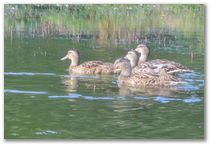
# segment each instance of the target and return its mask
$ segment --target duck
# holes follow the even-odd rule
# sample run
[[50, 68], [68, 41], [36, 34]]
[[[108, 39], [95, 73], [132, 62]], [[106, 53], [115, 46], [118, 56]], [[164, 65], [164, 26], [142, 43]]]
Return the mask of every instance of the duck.
[[175, 86], [180, 83], [182, 82], [176, 77], [167, 73], [166, 70], [162, 69], [161, 69], [159, 73], [156, 73], [152, 71], [153, 70], [147, 72], [147, 71], [139, 73], [132, 73], [132, 69], [130, 61], [126, 58], [123, 57], [117, 61], [114, 65], [114, 67], [115, 71], [120, 72], [120, 73], [117, 80], [118, 80], [118, 85], [122, 86], [123, 85], [131, 87], [146, 87], [151, 88], [170, 87]]
[[[128, 51], [126, 55], [123, 57], [121, 57], [115, 60], [114, 65], [118, 63], [122, 58], [128, 59], [130, 61], [131, 67], [132, 69], [136, 67], [138, 63], [139, 55], [139, 53], [138, 52], [134, 50], [129, 50], [131, 51]], [[120, 71], [115, 69], [114, 70], [114, 74], [118, 74], [119, 76]]]
[[126, 58], [130, 61], [131, 67], [132, 68], [136, 67], [137, 65], [138, 67], [138, 62], [141, 55], [140, 53], [139, 53], [135, 50], [132, 50], [128, 51], [126, 55], [123, 57]]
[[113, 64], [111, 63], [104, 62], [100, 61], [88, 61], [81, 64], [80, 63], [80, 55], [78, 51], [74, 48], [72, 49], [70, 49], [67, 53], [61, 60], [65, 60], [67, 59], [71, 60], [71, 62], [69, 68], [69, 72], [72, 74], [83, 74], [87, 75], [102, 74], [113, 74], [114, 70]]
[[[138, 61], [140, 57], [141, 53], [140, 55], [137, 51], [133, 50], [129, 50], [131, 51], [128, 51], [126, 55], [123, 57], [117, 59], [114, 63], [114, 65], [119, 62], [122, 58], [128, 59], [130, 61], [132, 72], [132, 74], [137, 74], [141, 73], [139, 74], [143, 73], [152, 74], [159, 73], [161, 68], [154, 67], [153, 65], [148, 65], [150, 64], [143, 62], [145, 63], [141, 63], [141, 65], [138, 65]], [[119, 70], [115, 70], [114, 72], [115, 74], [119, 74], [120, 72]]]
[[[132, 74], [147, 73], [152, 74], [156, 74], [154, 73], [158, 74], [162, 68], [159, 68], [146, 62], [144, 62], [139, 65], [138, 66], [138, 61], [140, 57], [141, 54], [134, 50], [129, 50], [131, 51], [128, 51], [124, 58], [128, 59], [130, 62], [132, 70]], [[115, 61], [114, 65], [116, 63]]]
[[172, 61], [171, 61], [164, 59], [158, 59], [147, 61], [149, 53], [150, 53], [149, 48], [144, 44], [140, 44], [136, 47], [135, 51], [139, 53], [140, 54], [139, 57], [137, 65], [138, 66], [141, 68], [146, 68], [148, 67], [153, 68], [151, 67], [156, 68], [156, 71], [160, 71], [163, 67], [165, 71], [169, 74], [181, 73], [186, 72], [192, 72], [192, 70], [190, 70], [185, 66], [179, 63]]

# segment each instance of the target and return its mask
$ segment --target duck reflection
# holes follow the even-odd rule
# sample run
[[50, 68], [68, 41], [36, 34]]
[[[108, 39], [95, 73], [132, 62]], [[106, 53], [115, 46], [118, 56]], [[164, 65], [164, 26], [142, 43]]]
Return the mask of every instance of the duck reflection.
[[133, 87], [129, 87], [122, 85], [118, 85], [119, 89], [119, 95], [122, 96], [143, 96], [150, 97], [155, 96], [172, 97], [178, 97], [177, 90], [176, 88], [169, 88], [171, 89], [167, 88], [166, 89], [162, 88], [155, 88], [139, 87], [137, 88]]
[[61, 81], [62, 85], [63, 83], [65, 87], [65, 91], [68, 92], [77, 92], [78, 86], [78, 78], [75, 76], [67, 75], [69, 76], [64, 76]]
[[80, 92], [88, 92], [88, 95], [111, 96], [121, 96], [125, 97], [132, 96], [144, 96], [151, 97], [155, 96], [172, 97], [178, 97], [180, 92], [178, 93], [176, 88], [165, 88], [167, 89], [161, 88], [157, 88], [137, 87], [139, 88], [124, 86], [126, 85], [118, 85], [111, 83], [112, 79], [111, 77], [106, 78], [108, 77], [79, 76], [71, 75], [72, 74], [63, 76], [61, 82], [64, 86], [64, 91], [69, 93]]
[[113, 86], [112, 81], [112, 76], [107, 75], [101, 76], [103, 75], [93, 75], [95, 76], [87, 75], [82, 75], [68, 74], [70, 75], [63, 76], [61, 81], [64, 86], [64, 91], [68, 92], [76, 92], [85, 93], [85, 95], [100, 95], [98, 96], [105, 95], [113, 95], [113, 89], [114, 87], [116, 91], [117, 89], [117, 87]]

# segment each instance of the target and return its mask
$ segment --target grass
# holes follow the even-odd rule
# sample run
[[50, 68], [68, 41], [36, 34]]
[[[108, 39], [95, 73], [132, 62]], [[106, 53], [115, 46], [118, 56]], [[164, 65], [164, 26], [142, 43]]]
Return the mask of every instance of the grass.
[[152, 32], [161, 33], [165, 31], [172, 31], [181, 32], [185, 34], [197, 32], [204, 34], [204, 22], [205, 18], [204, 13], [205, 6], [203, 5], [188, 4], [184, 5], [177, 4], [173, 5], [147, 5], [149, 4], [142, 5], [138, 4], [134, 5], [129, 4], [125, 5], [126, 4], [92, 5], [55, 5], [35, 4], [31, 5], [21, 4], [4, 4], [4, 24], [5, 36], [10, 38], [12, 32], [22, 31], [47, 37], [47, 36], [62, 35], [75, 37], [79, 39], [83, 36], [90, 36], [95, 39], [106, 41], [107, 40], [127, 40], [134, 41], [140, 37], [141, 37], [142, 33], [150, 33]]

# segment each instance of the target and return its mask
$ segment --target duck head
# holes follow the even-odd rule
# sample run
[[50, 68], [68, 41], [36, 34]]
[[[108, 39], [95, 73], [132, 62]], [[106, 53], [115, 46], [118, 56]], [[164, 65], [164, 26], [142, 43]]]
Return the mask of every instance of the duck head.
[[61, 60], [66, 60], [67, 59], [71, 60], [71, 65], [69, 66], [75, 66], [79, 65], [80, 57], [79, 52], [75, 49], [71, 49], [67, 52], [66, 57], [65, 55], [62, 59], [61, 57]]
[[131, 74], [132, 69], [131, 66], [130, 61], [126, 58], [119, 58], [119, 59], [115, 61], [114, 66], [114, 72], [116, 72], [120, 73], [120, 76], [127, 77], [129, 77]]
[[139, 58], [141, 54], [140, 55], [137, 51], [133, 50], [129, 50], [131, 51], [128, 51], [127, 55], [124, 57], [126, 58], [130, 61], [131, 67], [134, 68], [138, 63]]
[[141, 54], [139, 58], [139, 62], [145, 62], [146, 61], [149, 54], [149, 48], [144, 44], [139, 44], [135, 50], [136, 51], [140, 54]]

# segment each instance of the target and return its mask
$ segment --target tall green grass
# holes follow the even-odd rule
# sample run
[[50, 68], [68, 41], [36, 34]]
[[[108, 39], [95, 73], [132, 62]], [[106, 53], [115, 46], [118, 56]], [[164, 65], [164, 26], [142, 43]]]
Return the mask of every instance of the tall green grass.
[[205, 6], [203, 5], [196, 5], [192, 4], [182, 5], [178, 4], [172, 5], [143, 5], [137, 4], [133, 5], [129, 4], [125, 5], [126, 4], [92, 5], [43, 5], [37, 4], [33, 5], [11, 4], [4, 4], [4, 28], [6, 37], [11, 35], [11, 32], [18, 31], [25, 31], [37, 35], [46, 36], [63, 35], [75, 37], [79, 39], [82, 35], [89, 36], [101, 40], [120, 40], [124, 39], [129, 40], [134, 40], [139, 38], [143, 33], [149, 33], [153, 31], [160, 33], [166, 30], [180, 32], [187, 34], [190, 32], [196, 32], [204, 34]]

